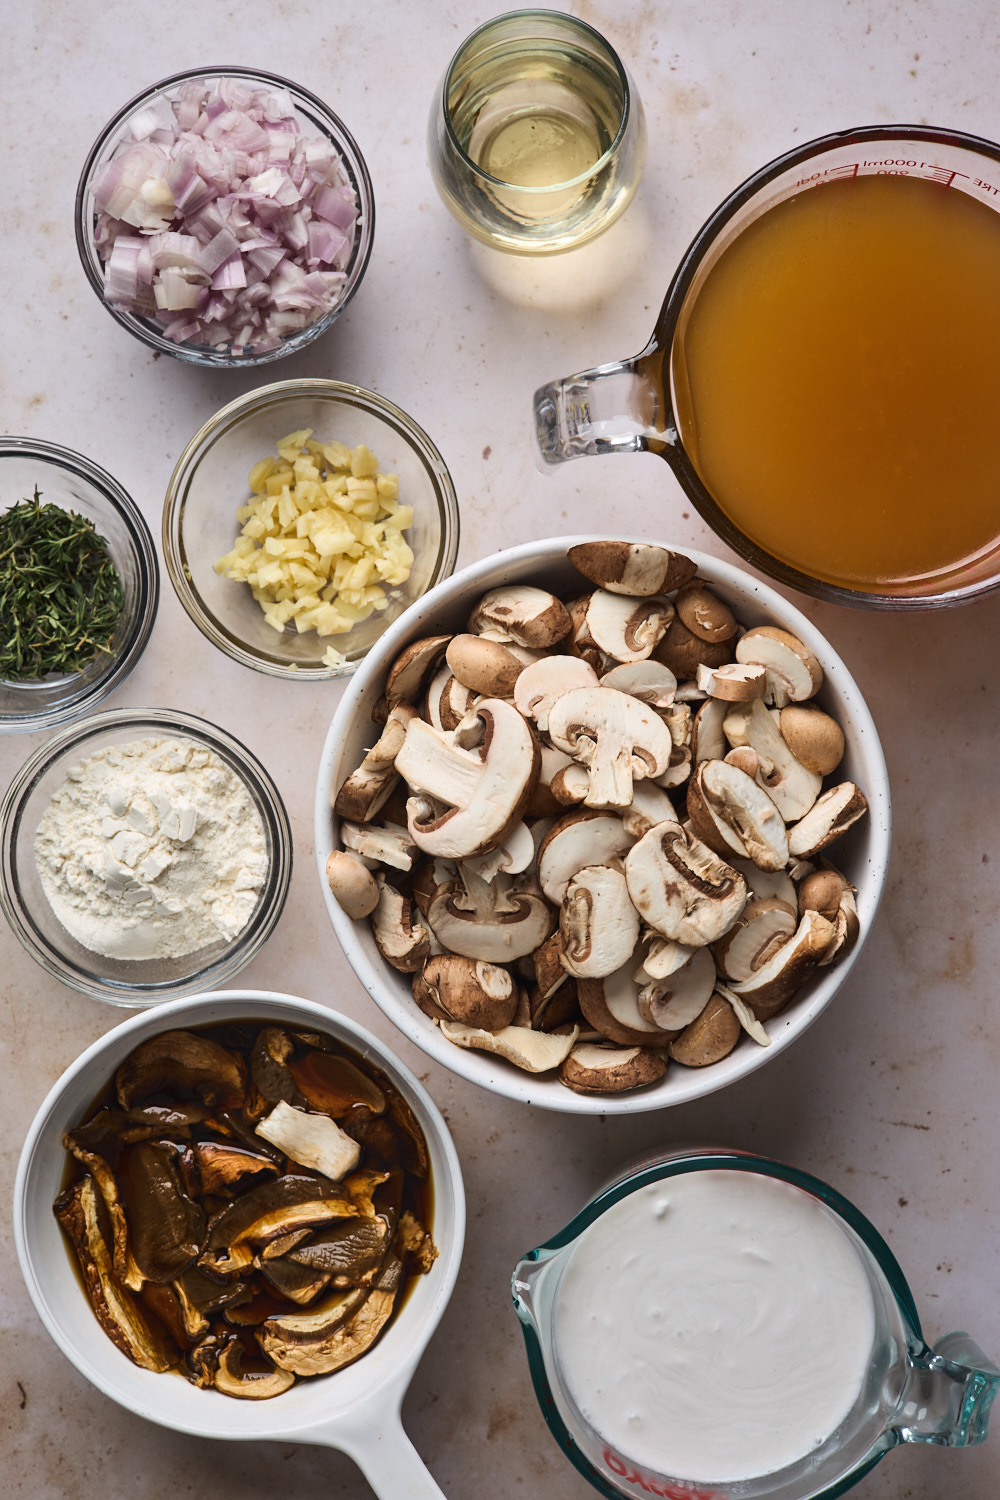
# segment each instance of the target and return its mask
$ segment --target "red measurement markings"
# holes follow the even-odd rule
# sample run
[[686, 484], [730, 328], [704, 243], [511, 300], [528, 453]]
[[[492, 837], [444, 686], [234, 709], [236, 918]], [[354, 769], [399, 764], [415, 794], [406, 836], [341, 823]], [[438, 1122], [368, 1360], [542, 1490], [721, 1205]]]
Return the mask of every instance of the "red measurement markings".
[[725, 1500], [715, 1491], [710, 1491], [667, 1481], [655, 1481], [648, 1475], [641, 1474], [638, 1470], [609, 1449], [605, 1448], [603, 1455], [604, 1461], [613, 1474], [627, 1484], [636, 1486], [647, 1494], [663, 1497], [663, 1500]]

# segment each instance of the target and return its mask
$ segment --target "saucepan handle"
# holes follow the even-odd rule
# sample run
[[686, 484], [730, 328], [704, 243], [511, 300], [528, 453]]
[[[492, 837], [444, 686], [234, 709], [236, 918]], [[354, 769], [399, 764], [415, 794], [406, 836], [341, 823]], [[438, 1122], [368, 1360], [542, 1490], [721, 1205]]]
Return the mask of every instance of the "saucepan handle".
[[401, 1392], [399, 1399], [391, 1403], [380, 1400], [371, 1402], [364, 1409], [341, 1416], [319, 1427], [297, 1435], [298, 1439], [337, 1448], [351, 1458], [362, 1471], [379, 1500], [446, 1500], [403, 1428], [400, 1414]]

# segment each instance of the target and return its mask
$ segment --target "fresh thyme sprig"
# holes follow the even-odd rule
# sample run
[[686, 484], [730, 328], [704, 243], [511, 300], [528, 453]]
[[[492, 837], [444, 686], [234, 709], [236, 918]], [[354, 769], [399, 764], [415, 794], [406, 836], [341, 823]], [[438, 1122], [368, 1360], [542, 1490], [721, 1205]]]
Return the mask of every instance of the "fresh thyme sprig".
[[23, 500], [0, 515], [0, 678], [36, 680], [51, 674], [78, 672], [99, 653], [108, 651], [125, 602], [120, 576], [110, 557], [105, 542], [88, 519], [50, 503], [43, 504], [37, 486], [32, 500]]

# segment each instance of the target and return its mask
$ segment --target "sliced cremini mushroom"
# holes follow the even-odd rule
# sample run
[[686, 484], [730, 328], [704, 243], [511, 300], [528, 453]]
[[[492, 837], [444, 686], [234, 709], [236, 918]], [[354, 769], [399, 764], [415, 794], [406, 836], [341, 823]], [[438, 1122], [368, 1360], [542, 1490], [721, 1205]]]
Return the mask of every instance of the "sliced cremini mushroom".
[[388, 823], [383, 826], [356, 823], [344, 820], [341, 824], [340, 837], [346, 849], [357, 856], [374, 860], [383, 865], [406, 872], [411, 869], [417, 854], [416, 844], [405, 827]]
[[584, 1018], [601, 1036], [619, 1045], [630, 1046], [663, 1046], [667, 1039], [659, 1026], [641, 1011], [639, 1004], [639, 985], [634, 976], [635, 963], [631, 955], [614, 973], [603, 978], [581, 979], [577, 982], [579, 1005]]
[[727, 934], [713, 946], [713, 954], [720, 973], [731, 982], [742, 982], [750, 979], [795, 933], [799, 920], [794, 908], [782, 899], [749, 900], [737, 921]]
[[639, 917], [629, 897], [624, 875], [620, 870], [594, 863], [577, 872], [569, 882], [561, 907], [559, 923], [562, 942], [561, 963], [576, 978], [597, 978], [609, 975], [628, 961], [635, 947], [639, 932]]
[[693, 719], [691, 729], [691, 749], [694, 764], [711, 759], [724, 759], [729, 748], [723, 726], [730, 705], [720, 699], [708, 698], [699, 708]]
[[637, 1002], [640, 1015], [665, 1032], [676, 1034], [693, 1022], [707, 1003], [715, 984], [715, 968], [709, 948], [695, 949], [687, 962], [663, 977], [649, 977], [639, 988]]
[[495, 964], [447, 953], [428, 958], [421, 972], [421, 979], [441, 1018], [492, 1031], [501, 1031], [512, 1023], [518, 1000], [518, 989], [507, 970]]
[[552, 742], [586, 767], [591, 780], [585, 804], [593, 808], [624, 809], [631, 805], [633, 780], [660, 776], [669, 767], [672, 744], [669, 732], [655, 711], [626, 694], [608, 688], [596, 687], [573, 690], [557, 699], [550, 712], [548, 731]]
[[766, 682], [766, 673], [764, 668], [758, 665], [729, 662], [717, 667], [710, 667], [703, 664], [698, 666], [697, 686], [711, 697], [728, 702], [747, 702], [763, 696]]
[[843, 834], [868, 811], [865, 797], [853, 782], [845, 781], [823, 794], [804, 817], [789, 831], [789, 851], [792, 858], [803, 859], [811, 858]]
[[785, 902], [794, 910], [797, 906], [797, 895], [795, 885], [788, 871], [765, 872], [749, 860], [733, 859], [729, 862], [744, 877], [752, 898], [761, 900], [775, 898]]
[[687, 1067], [704, 1067], [721, 1060], [731, 1052], [740, 1038], [741, 1027], [732, 1005], [718, 993], [713, 993], [698, 1016], [668, 1046], [669, 1055], [675, 1061]]
[[[646, 660], [664, 635], [674, 615], [674, 607], [669, 600], [658, 596], [650, 598], [623, 596], [598, 589], [591, 596], [586, 606], [584, 631], [586, 639], [592, 640], [600, 650], [619, 663], [632, 663]], [[578, 629], [577, 642], [584, 638]]]
[[760, 1046], [765, 1048], [770, 1046], [770, 1038], [762, 1024], [742, 999], [720, 981], [717, 986], [717, 991], [732, 1007], [742, 1029]]
[[830, 775], [839, 765], [845, 750], [845, 738], [842, 730], [835, 720], [814, 705], [792, 704], [781, 709], [779, 717], [780, 733], [797, 759], [810, 770], [822, 776]]
[[839, 872], [831, 868], [813, 870], [801, 881], [798, 891], [798, 912], [801, 917], [808, 910], [817, 911], [831, 922], [835, 921], [840, 906], [844, 882]]
[[607, 1045], [583, 1043], [574, 1048], [559, 1069], [560, 1081], [574, 1092], [582, 1094], [618, 1093], [649, 1085], [660, 1080], [666, 1072], [667, 1064], [664, 1055], [639, 1046], [623, 1048]]
[[539, 883], [546, 897], [557, 907], [561, 906], [569, 882], [576, 873], [587, 865], [598, 864], [610, 865], [616, 858], [622, 857], [635, 842], [634, 836], [625, 829], [622, 819], [613, 813], [587, 809], [582, 809], [566, 814], [552, 825], [542, 840], [538, 851], [537, 870]]
[[348, 916], [358, 921], [371, 914], [378, 902], [378, 887], [373, 875], [358, 855], [342, 850], [333, 850], [326, 861], [326, 878], [331, 892]]
[[538, 948], [532, 955], [536, 983], [542, 999], [546, 1000], [568, 980], [568, 974], [561, 962], [562, 938], [558, 928]]
[[182, 1030], [165, 1031], [137, 1047], [119, 1068], [115, 1080], [116, 1094], [121, 1107], [128, 1110], [136, 1103], [157, 1094], [177, 1094], [182, 1098], [195, 1097], [212, 1108], [227, 1109], [237, 1108], [243, 1104], [246, 1090], [244, 1069], [241, 1060], [233, 1053], [205, 1036]]
[[756, 751], [759, 761], [758, 783], [768, 792], [786, 824], [802, 818], [819, 796], [823, 778], [799, 763], [783, 738], [777, 725], [760, 698], [747, 705], [735, 705], [724, 720], [725, 734], [733, 746], [748, 745]]
[[446, 664], [436, 672], [428, 686], [425, 699], [425, 717], [433, 727], [446, 731], [453, 730], [472, 709], [475, 696], [470, 689], [461, 683]]
[[360, 1145], [349, 1136], [326, 1114], [305, 1112], [281, 1100], [256, 1127], [256, 1132], [281, 1150], [298, 1165], [316, 1170], [332, 1181], [339, 1181], [357, 1166], [361, 1153]]
[[549, 648], [564, 638], [571, 628], [570, 617], [564, 605], [551, 593], [531, 585], [518, 584], [501, 586], [485, 594], [469, 618], [468, 630], [479, 635], [490, 634], [497, 640], [510, 640], [529, 648]]
[[633, 784], [633, 798], [631, 806], [622, 813], [622, 822], [627, 832], [637, 839], [641, 837], [659, 822], [676, 821], [676, 812], [668, 794], [658, 783], [646, 780]]
[[818, 659], [797, 637], [777, 627], [763, 626], [747, 631], [735, 646], [736, 661], [762, 665], [767, 671], [767, 700], [780, 709], [790, 702], [799, 702], [812, 698], [822, 685], [823, 673]]
[[441, 1032], [448, 1040], [462, 1048], [485, 1051], [502, 1057], [523, 1070], [533, 1073], [543, 1073], [557, 1067], [569, 1053], [579, 1036], [579, 1026], [574, 1026], [564, 1035], [511, 1025], [499, 1032], [465, 1026], [457, 1022], [443, 1021], [440, 1025]]
[[267, 1399], [282, 1393], [294, 1383], [295, 1376], [291, 1371], [280, 1370], [267, 1361], [259, 1358], [248, 1364], [246, 1357], [247, 1352], [240, 1338], [235, 1338], [219, 1351], [214, 1374], [215, 1388], [224, 1394], [243, 1399]]
[[820, 961], [820, 967], [826, 966], [849, 953], [857, 941], [860, 931], [860, 924], [853, 889], [845, 879], [843, 885], [839, 907], [833, 920], [836, 936], [826, 954]]
[[666, 709], [672, 705], [677, 687], [677, 679], [671, 671], [661, 663], [647, 659], [639, 662], [625, 663], [613, 668], [599, 679], [600, 685], [622, 691], [659, 710]]
[[672, 621], [663, 637], [654, 650], [653, 657], [668, 667], [676, 676], [679, 682], [695, 679], [699, 665], [720, 666], [732, 658], [732, 640], [709, 641], [691, 632], [678, 616]]
[[459, 867], [459, 878], [438, 888], [428, 906], [426, 922], [446, 952], [492, 963], [505, 963], [534, 952], [548, 936], [555, 923], [555, 916], [531, 878], [515, 884], [508, 876], [499, 875], [491, 882], [484, 881], [463, 862]]
[[111, 1248], [102, 1230], [101, 1217], [102, 1200], [93, 1179], [88, 1176], [75, 1183], [58, 1197], [54, 1206], [55, 1215], [74, 1246], [89, 1300], [103, 1329], [118, 1348], [142, 1368], [163, 1372], [178, 1363], [178, 1356], [164, 1351], [162, 1338], [154, 1335], [137, 1299], [117, 1281], [113, 1273]]
[[681, 587], [693, 577], [696, 570], [695, 564], [687, 557], [652, 544], [608, 540], [577, 544], [569, 549], [568, 558], [575, 568], [593, 584], [612, 593], [646, 597], [671, 593]]
[[334, 811], [339, 816], [361, 823], [370, 820], [386, 801], [399, 778], [394, 765], [396, 756], [404, 741], [407, 721], [416, 715], [416, 710], [409, 702], [399, 702], [389, 710], [382, 734], [376, 743], [366, 754], [357, 769], [345, 780], [334, 801]]
[[413, 704], [419, 700], [433, 669], [444, 654], [451, 635], [442, 635], [421, 639], [408, 645], [395, 660], [389, 670], [386, 681], [385, 696], [389, 708], [401, 699]]
[[533, 720], [543, 734], [547, 732], [549, 711], [558, 697], [573, 689], [598, 685], [598, 675], [587, 662], [578, 657], [557, 655], [544, 658], [523, 668], [515, 683], [513, 692], [514, 704], [522, 715]]
[[484, 881], [491, 881], [499, 874], [514, 876], [526, 870], [535, 857], [534, 839], [525, 822], [518, 822], [500, 846], [486, 854], [469, 858], [462, 862], [463, 869], [472, 871]]
[[[527, 807], [539, 773], [540, 753], [529, 727], [517, 709], [500, 698], [479, 701], [474, 712], [485, 725], [484, 743], [476, 750], [463, 750], [447, 735], [418, 719], [411, 721], [402, 750], [397, 757], [397, 768], [416, 794], [408, 803], [410, 835], [423, 851], [439, 857], [460, 859], [484, 853], [502, 844]], [[445, 806], [444, 813], [427, 818], [423, 800], [426, 796]]]
[[732, 983], [730, 987], [748, 1005], [759, 1020], [765, 1020], [777, 1014], [793, 997], [805, 981], [813, 972], [836, 940], [836, 928], [817, 912], [807, 911], [803, 916], [794, 935], [781, 947], [746, 981]]
[[676, 597], [676, 609], [678, 618], [692, 635], [707, 643], [727, 643], [733, 641], [738, 629], [735, 617], [731, 609], [708, 586], [702, 579], [694, 578], [680, 589]]
[[525, 669], [525, 663], [501, 642], [476, 634], [462, 634], [454, 637], [449, 644], [446, 655], [447, 664], [458, 681], [473, 693], [492, 698], [509, 698], [513, 696], [517, 679]]
[[734, 747], [727, 751], [723, 758], [727, 764], [737, 767], [753, 780], [755, 781], [760, 770], [760, 760], [756, 751], [747, 745]]
[[411, 973], [420, 968], [430, 953], [430, 933], [416, 918], [415, 904], [378, 874], [379, 900], [371, 919], [373, 936], [380, 953], [392, 966], [405, 973]]
[[559, 808], [578, 806], [584, 803], [590, 791], [590, 773], [586, 767], [571, 760], [568, 764], [558, 770], [551, 778], [550, 791], [554, 801]]
[[694, 832], [709, 848], [724, 858], [749, 858], [762, 869], [776, 871], [783, 869], [788, 859], [788, 841], [783, 821], [769, 794], [742, 769], [725, 761], [709, 760], [700, 763], [692, 774], [687, 793], [687, 812]]
[[631, 900], [650, 927], [664, 936], [695, 948], [716, 941], [736, 921], [746, 901], [746, 883], [740, 875], [675, 821], [655, 825], [629, 852], [624, 866]]

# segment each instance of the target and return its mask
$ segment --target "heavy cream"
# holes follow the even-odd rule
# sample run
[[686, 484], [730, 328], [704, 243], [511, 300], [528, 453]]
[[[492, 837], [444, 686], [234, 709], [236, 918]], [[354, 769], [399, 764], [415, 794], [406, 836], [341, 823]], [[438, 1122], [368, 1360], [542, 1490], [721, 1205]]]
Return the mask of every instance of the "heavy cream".
[[780, 1180], [750, 1172], [710, 1169], [679, 1175], [639, 1189], [609, 1209], [583, 1233], [569, 1254], [557, 1288], [553, 1323], [555, 1357], [567, 1391], [588, 1423], [617, 1454], [652, 1472], [693, 1481], [725, 1482], [769, 1473], [807, 1456], [836, 1430], [855, 1405], [870, 1362], [875, 1334], [874, 1304], [867, 1273], [855, 1245], [830, 1213], [806, 1193]]

